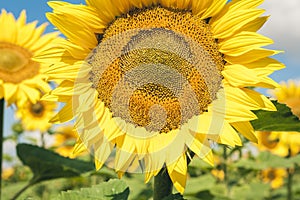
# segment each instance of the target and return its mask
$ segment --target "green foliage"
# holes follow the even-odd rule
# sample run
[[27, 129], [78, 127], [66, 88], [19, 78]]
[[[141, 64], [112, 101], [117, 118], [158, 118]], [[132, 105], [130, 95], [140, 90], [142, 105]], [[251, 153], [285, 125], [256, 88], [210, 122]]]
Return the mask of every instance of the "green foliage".
[[37, 146], [26, 144], [17, 144], [17, 154], [20, 159], [23, 163], [25, 165], [29, 166], [32, 171], [34, 175], [29, 184], [34, 184], [43, 181], [57, 178], [66, 177], [72, 177], [79, 176], [83, 173], [88, 172], [94, 170], [94, 166], [93, 163], [63, 157], [51, 151]]
[[175, 193], [177, 194], [172, 194], [167, 197], [163, 198], [163, 200], [185, 200], [183, 197], [180, 193]]
[[271, 152], [262, 152], [254, 159], [244, 158], [240, 160], [233, 164], [233, 167], [244, 168], [244, 169], [255, 170], [261, 170], [269, 168], [290, 168], [294, 166], [294, 164], [300, 164], [300, 157], [299, 155], [294, 157], [286, 158], [281, 157], [270, 153]]
[[275, 106], [276, 106], [277, 110], [278, 111], [267, 111], [261, 110], [253, 111], [259, 119], [254, 120], [251, 122], [255, 130], [262, 131], [295, 131], [300, 132], [300, 120], [292, 113], [290, 108], [284, 104], [281, 104], [276, 101], [272, 101]]
[[127, 200], [129, 195], [129, 188], [124, 181], [116, 179], [112, 179], [107, 182], [102, 183], [98, 185], [95, 185], [89, 188], [80, 188], [82, 189], [76, 191], [74, 190], [63, 192], [55, 199], [58, 200]]
[[245, 184], [238, 186], [232, 188], [232, 199], [240, 199], [247, 200], [260, 199], [264, 200], [263, 199], [268, 196], [268, 191], [270, 190], [270, 186], [266, 184], [259, 182], [254, 182], [256, 183]]

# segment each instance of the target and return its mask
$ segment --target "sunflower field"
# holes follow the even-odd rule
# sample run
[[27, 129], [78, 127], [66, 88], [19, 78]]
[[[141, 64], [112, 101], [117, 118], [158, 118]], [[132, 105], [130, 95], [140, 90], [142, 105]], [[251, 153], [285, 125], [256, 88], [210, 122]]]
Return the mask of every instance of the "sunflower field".
[[[17, 4], [18, 0], [4, 0], [1, 4], [0, 23], [0, 167], [2, 174], [0, 184], [0, 199], [87, 200], [227, 200], [300, 200], [300, 79], [290, 77], [285, 80], [282, 75], [290, 66], [281, 61], [284, 48], [274, 48], [274, 41], [260, 31], [273, 16], [265, 15], [264, 0], [89, 0], [42, 1], [31, 6], [46, 18], [31, 20], [31, 12]], [[21, 8], [20, 12], [10, 12], [9, 7]]]

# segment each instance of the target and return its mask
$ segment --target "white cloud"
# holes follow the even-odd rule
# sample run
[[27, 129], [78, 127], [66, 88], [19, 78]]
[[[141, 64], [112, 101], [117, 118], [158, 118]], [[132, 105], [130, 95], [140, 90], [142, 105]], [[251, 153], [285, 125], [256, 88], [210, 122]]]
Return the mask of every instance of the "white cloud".
[[286, 58], [290, 60], [288, 61], [294, 63], [299, 63], [298, 66], [300, 66], [300, 0], [266, 0], [260, 7], [266, 10], [265, 15], [271, 15], [268, 21], [263, 27], [260, 32], [265, 35], [271, 38], [275, 41], [275, 47], [278, 49], [283, 49], [286, 53]]

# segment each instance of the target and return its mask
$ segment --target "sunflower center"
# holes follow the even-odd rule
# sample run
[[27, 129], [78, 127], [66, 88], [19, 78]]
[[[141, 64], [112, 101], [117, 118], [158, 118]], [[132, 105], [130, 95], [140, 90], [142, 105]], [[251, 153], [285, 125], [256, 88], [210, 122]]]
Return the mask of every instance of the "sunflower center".
[[26, 79], [32, 78], [34, 76], [39, 73], [39, 64], [31, 60], [32, 56], [30, 52], [23, 48], [19, 46], [9, 43], [4, 42], [0, 42], [0, 78], [6, 82], [17, 83], [18, 83]]
[[262, 138], [261, 141], [263, 145], [270, 149], [276, 148], [278, 144], [278, 139], [272, 139], [271, 137], [271, 133], [269, 132], [262, 132], [261, 135]]
[[41, 102], [38, 102], [34, 104], [31, 104], [30, 109], [31, 114], [36, 117], [40, 117], [42, 116], [44, 111], [45, 111], [45, 107], [44, 106]]
[[168, 9], [157, 6], [156, 7], [133, 11], [116, 19], [99, 38], [102, 38], [98, 46], [88, 60], [92, 68], [90, 78], [93, 86], [99, 93], [98, 97], [113, 114], [113, 117], [118, 117], [137, 126], [143, 127], [150, 131], [168, 132], [177, 129], [191, 118], [206, 111], [209, 104], [215, 99], [220, 88], [222, 79], [221, 72], [224, 66], [224, 61], [218, 49], [218, 45], [213, 37], [209, 26], [205, 21], [193, 16], [191, 12]]
[[276, 174], [275, 170], [270, 170], [267, 174], [268, 179], [272, 181], [273, 180], [276, 178]]

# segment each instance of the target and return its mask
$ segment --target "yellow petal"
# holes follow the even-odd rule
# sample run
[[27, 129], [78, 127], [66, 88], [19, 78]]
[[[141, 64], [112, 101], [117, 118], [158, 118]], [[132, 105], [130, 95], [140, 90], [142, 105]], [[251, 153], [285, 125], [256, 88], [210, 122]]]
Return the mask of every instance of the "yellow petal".
[[215, 38], [227, 38], [231, 36], [242, 27], [248, 23], [249, 23], [257, 18], [265, 11], [262, 10], [250, 9], [248, 10], [241, 10], [234, 13], [228, 13], [221, 17], [218, 21], [214, 21], [214, 23], [211, 23], [213, 33]]
[[96, 146], [94, 155], [95, 159], [96, 168], [97, 170], [100, 169], [108, 158], [112, 151], [113, 147], [113, 145], [105, 139], [104, 140], [102, 144], [97, 144]]
[[258, 140], [254, 133], [254, 130], [250, 122], [234, 122], [230, 124], [235, 128], [235, 129], [249, 140], [252, 142], [253, 142], [257, 143], [258, 141]]
[[272, 56], [276, 54], [283, 52], [281, 51], [270, 50], [259, 48], [257, 49], [253, 49], [241, 55], [237, 56], [230, 56], [226, 55], [225, 58], [226, 61], [232, 64], [241, 64], [250, 63], [261, 59], [267, 57]]
[[210, 5], [206, 11], [202, 14], [201, 19], [205, 19], [210, 17], [214, 17], [213, 16], [218, 14], [224, 7], [224, 6], [227, 2], [227, 0], [213, 0], [212, 4]]
[[5, 83], [4, 85], [3, 83], [4, 97], [8, 104], [9, 106], [11, 103], [15, 103], [13, 101], [14, 96], [18, 89], [17, 85], [9, 83]]
[[212, 1], [208, 0], [203, 0], [201, 1], [197, 0], [193, 0], [192, 3], [192, 11], [193, 15], [197, 16], [195, 15], [197, 15], [201, 16], [207, 9], [212, 3]]
[[269, 78], [265, 77], [259, 77], [254, 70], [251, 70], [241, 65], [236, 64], [234, 65], [229, 65], [225, 66], [225, 68], [222, 72], [222, 74], [227, 82], [231, 85], [235, 87], [241, 87], [254, 86], [270, 88], [278, 87], [279, 86], [276, 82]]
[[251, 32], [245, 32], [247, 31], [236, 34], [228, 39], [224, 40], [219, 43], [220, 51], [221, 52], [229, 56], [238, 56], [248, 52], [251, 50], [264, 46], [272, 44], [273, 42], [272, 40], [257, 33]]
[[70, 102], [67, 102], [65, 106], [59, 111], [59, 113], [54, 116], [50, 121], [50, 123], [62, 123], [72, 120], [74, 116], [73, 115], [72, 108], [73, 106], [72, 101], [68, 101]]
[[171, 179], [176, 190], [182, 194], [184, 191], [186, 183], [187, 175], [187, 163], [185, 154], [181, 155], [178, 160], [171, 165], [167, 166], [168, 172]]

